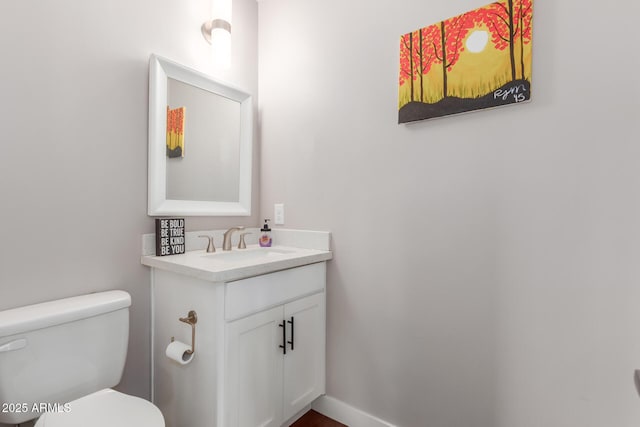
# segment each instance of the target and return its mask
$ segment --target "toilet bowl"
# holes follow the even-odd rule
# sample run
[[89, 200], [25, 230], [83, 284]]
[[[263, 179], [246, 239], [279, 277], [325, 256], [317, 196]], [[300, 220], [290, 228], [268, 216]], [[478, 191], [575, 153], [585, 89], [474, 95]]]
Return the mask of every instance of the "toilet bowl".
[[157, 407], [148, 401], [110, 389], [104, 389], [73, 401], [56, 412], [46, 412], [36, 422], [35, 427], [123, 427], [164, 427], [164, 420], [160, 411]]
[[36, 419], [36, 427], [165, 427], [161, 411], [149, 401], [110, 389], [120, 382], [126, 358], [128, 344], [130, 295], [123, 291], [108, 291], [57, 300], [8, 310], [0, 311], [0, 402], [22, 402], [12, 411], [0, 411], [0, 423], [13, 425]]

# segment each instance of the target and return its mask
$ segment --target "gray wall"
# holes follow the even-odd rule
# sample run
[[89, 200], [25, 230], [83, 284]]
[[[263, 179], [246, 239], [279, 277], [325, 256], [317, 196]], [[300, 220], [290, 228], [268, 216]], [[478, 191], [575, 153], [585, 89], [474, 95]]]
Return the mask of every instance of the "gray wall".
[[[126, 289], [133, 297], [129, 355], [121, 389], [148, 398], [150, 390], [149, 359], [149, 270], [140, 265], [141, 235], [155, 230], [153, 220], [146, 216], [147, 161], [148, 61], [152, 52], [208, 73], [257, 95], [257, 3], [253, 0], [234, 0], [234, 52], [232, 69], [221, 73], [214, 69], [209, 47], [200, 33], [200, 24], [210, 17], [210, 2], [205, 0], [169, 1], [108, 1], [63, 0], [56, 2], [1, 2], [0, 7], [0, 126], [2, 130], [2, 153], [0, 157], [0, 187], [2, 238], [0, 249], [0, 310], [99, 290]], [[254, 216], [244, 218], [187, 218], [187, 229], [222, 228], [235, 224], [257, 225], [258, 194], [254, 191]], [[256, 161], [255, 188], [259, 172]]]
[[287, 227], [332, 230], [335, 257], [328, 269], [328, 394], [403, 427], [538, 427], [542, 426], [633, 427], [640, 424], [640, 401], [633, 388], [633, 370], [640, 367], [640, 145], [638, 135], [640, 107], [636, 21], [640, 8], [637, 2], [624, 0], [611, 7], [575, 1], [535, 0], [534, 21], [533, 101], [528, 104], [400, 126], [396, 125], [399, 35], [489, 3], [475, 0], [447, 1], [430, 0], [326, 1], [268, 0], [260, 2], [260, 88], [262, 153], [261, 212], [272, 216], [274, 203], [285, 203]]

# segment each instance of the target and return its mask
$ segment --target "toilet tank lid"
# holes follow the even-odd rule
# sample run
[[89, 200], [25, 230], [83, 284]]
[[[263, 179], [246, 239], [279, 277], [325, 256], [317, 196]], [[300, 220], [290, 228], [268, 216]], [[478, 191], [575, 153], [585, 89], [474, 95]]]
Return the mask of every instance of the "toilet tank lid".
[[129, 293], [119, 290], [113, 290], [72, 297], [0, 311], [0, 338], [23, 333], [91, 317], [129, 307], [132, 303]]

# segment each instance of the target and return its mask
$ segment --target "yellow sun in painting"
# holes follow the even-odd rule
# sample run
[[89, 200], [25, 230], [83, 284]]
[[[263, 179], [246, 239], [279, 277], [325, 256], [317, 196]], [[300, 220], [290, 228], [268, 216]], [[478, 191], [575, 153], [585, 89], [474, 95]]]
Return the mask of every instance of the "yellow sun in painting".
[[468, 37], [465, 44], [468, 51], [474, 53], [478, 53], [484, 50], [486, 46], [489, 39], [489, 35], [487, 31], [481, 30], [476, 30]]
[[466, 98], [472, 98], [485, 95], [494, 89], [501, 86], [511, 79], [509, 49], [497, 50], [491, 40], [491, 33], [488, 28], [482, 26], [473, 29], [464, 40], [464, 49], [454, 67], [448, 73], [448, 95]]

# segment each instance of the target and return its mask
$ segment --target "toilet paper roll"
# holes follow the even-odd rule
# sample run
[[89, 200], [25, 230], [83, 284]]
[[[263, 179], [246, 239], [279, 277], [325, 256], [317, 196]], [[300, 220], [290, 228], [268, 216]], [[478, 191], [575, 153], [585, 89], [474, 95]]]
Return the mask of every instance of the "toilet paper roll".
[[194, 353], [190, 353], [187, 351], [191, 350], [191, 346], [179, 341], [173, 341], [167, 346], [166, 351], [166, 355], [169, 359], [173, 360], [182, 365], [188, 364], [193, 360]]

